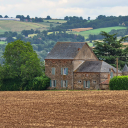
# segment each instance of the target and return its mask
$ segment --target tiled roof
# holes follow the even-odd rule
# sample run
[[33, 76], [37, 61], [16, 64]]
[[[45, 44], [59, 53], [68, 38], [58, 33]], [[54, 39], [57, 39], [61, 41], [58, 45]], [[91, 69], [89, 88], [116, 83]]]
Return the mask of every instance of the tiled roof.
[[[86, 61], [78, 67], [76, 71], [77, 72], [110, 72], [111, 67], [114, 71], [115, 72], [116, 72], [116, 68], [115, 68], [107, 63], [103, 61]], [[122, 72], [118, 70], [118, 73], [120, 73]]]
[[81, 49], [85, 43], [86, 42], [57, 42], [56, 44], [50, 52], [45, 59], [74, 59], [78, 52], [79, 52], [78, 49], [79, 47]]
[[122, 71], [123, 72], [128, 72], [128, 68], [126, 63]]

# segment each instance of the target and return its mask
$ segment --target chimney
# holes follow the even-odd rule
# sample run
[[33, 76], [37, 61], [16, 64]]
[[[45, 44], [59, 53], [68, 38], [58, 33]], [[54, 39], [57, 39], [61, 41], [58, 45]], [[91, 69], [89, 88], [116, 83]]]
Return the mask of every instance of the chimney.
[[78, 52], [80, 49], [81, 48], [78, 48]]

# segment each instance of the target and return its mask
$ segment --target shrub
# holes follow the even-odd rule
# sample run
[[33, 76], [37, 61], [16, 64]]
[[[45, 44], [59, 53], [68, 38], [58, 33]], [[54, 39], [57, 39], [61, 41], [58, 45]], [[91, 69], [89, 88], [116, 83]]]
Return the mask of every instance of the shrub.
[[1, 79], [0, 86], [0, 91], [19, 91], [20, 89], [19, 85], [21, 84], [21, 80], [19, 79], [3, 79], [2, 81]]
[[50, 79], [46, 77], [40, 76], [42, 77], [35, 77], [32, 81], [28, 81], [28, 83], [23, 90], [46, 90], [50, 85]]
[[110, 80], [109, 85], [110, 90], [128, 90], [128, 76], [116, 76], [114, 77]]

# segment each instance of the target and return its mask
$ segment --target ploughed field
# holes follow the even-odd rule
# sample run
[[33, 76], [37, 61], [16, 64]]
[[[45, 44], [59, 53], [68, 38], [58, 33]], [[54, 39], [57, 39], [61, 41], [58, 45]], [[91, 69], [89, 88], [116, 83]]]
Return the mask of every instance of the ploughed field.
[[43, 128], [49, 127], [53, 128], [58, 127], [64, 127], [62, 128], [69, 127], [82, 127], [93, 128], [91, 127], [98, 128], [102, 127], [105, 128], [111, 127], [122, 128], [128, 128], [128, 91], [29, 91], [19, 92], [21, 91], [13, 92], [9, 92], [1, 91], [0, 94], [0, 128]]

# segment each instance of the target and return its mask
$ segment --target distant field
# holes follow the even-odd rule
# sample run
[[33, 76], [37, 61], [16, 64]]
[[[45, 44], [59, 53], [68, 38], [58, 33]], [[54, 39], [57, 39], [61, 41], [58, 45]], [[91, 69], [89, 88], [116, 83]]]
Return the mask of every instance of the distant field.
[[68, 21], [64, 20], [59, 20], [55, 19], [57, 20], [44, 20], [44, 22], [48, 22], [46, 21], [51, 22], [58, 23], [56, 22], [62, 23], [66, 23]]
[[4, 44], [8, 42], [0, 41], [0, 44]]
[[74, 32], [78, 32], [85, 31], [93, 29], [94, 28], [89, 27], [91, 28], [82, 28], [70, 29]]
[[93, 43], [86, 43], [91, 47], [93, 47]]
[[[55, 23], [50, 23], [50, 20], [48, 20], [43, 22], [38, 23], [28, 22], [14, 21], [0, 21], [0, 34], [4, 33], [6, 31], [13, 31], [14, 32], [15, 31], [19, 33], [20, 32], [23, 30], [28, 30], [32, 29], [36, 30], [37, 29], [41, 31], [46, 30], [48, 30], [50, 28], [50, 24], [53, 24], [53, 27], [55, 27], [61, 24], [56, 24], [57, 22], [62, 23], [67, 22], [63, 20], [52, 20], [51, 21], [51, 22], [55, 21], [53, 22]], [[46, 22], [49, 21], [49, 23]]]
[[76, 34], [79, 35], [77, 34], [84, 36], [86, 40], [88, 38], [89, 34], [96, 35], [97, 35], [102, 31], [109, 32], [113, 29], [117, 30], [120, 29], [125, 29], [128, 27], [124, 27], [116, 26], [117, 27], [112, 27], [102, 28], [90, 30], [81, 32], [75, 32], [67, 31], [67, 32], [72, 34]]
[[38, 34], [29, 34], [28, 37], [33, 37], [37, 35]]

